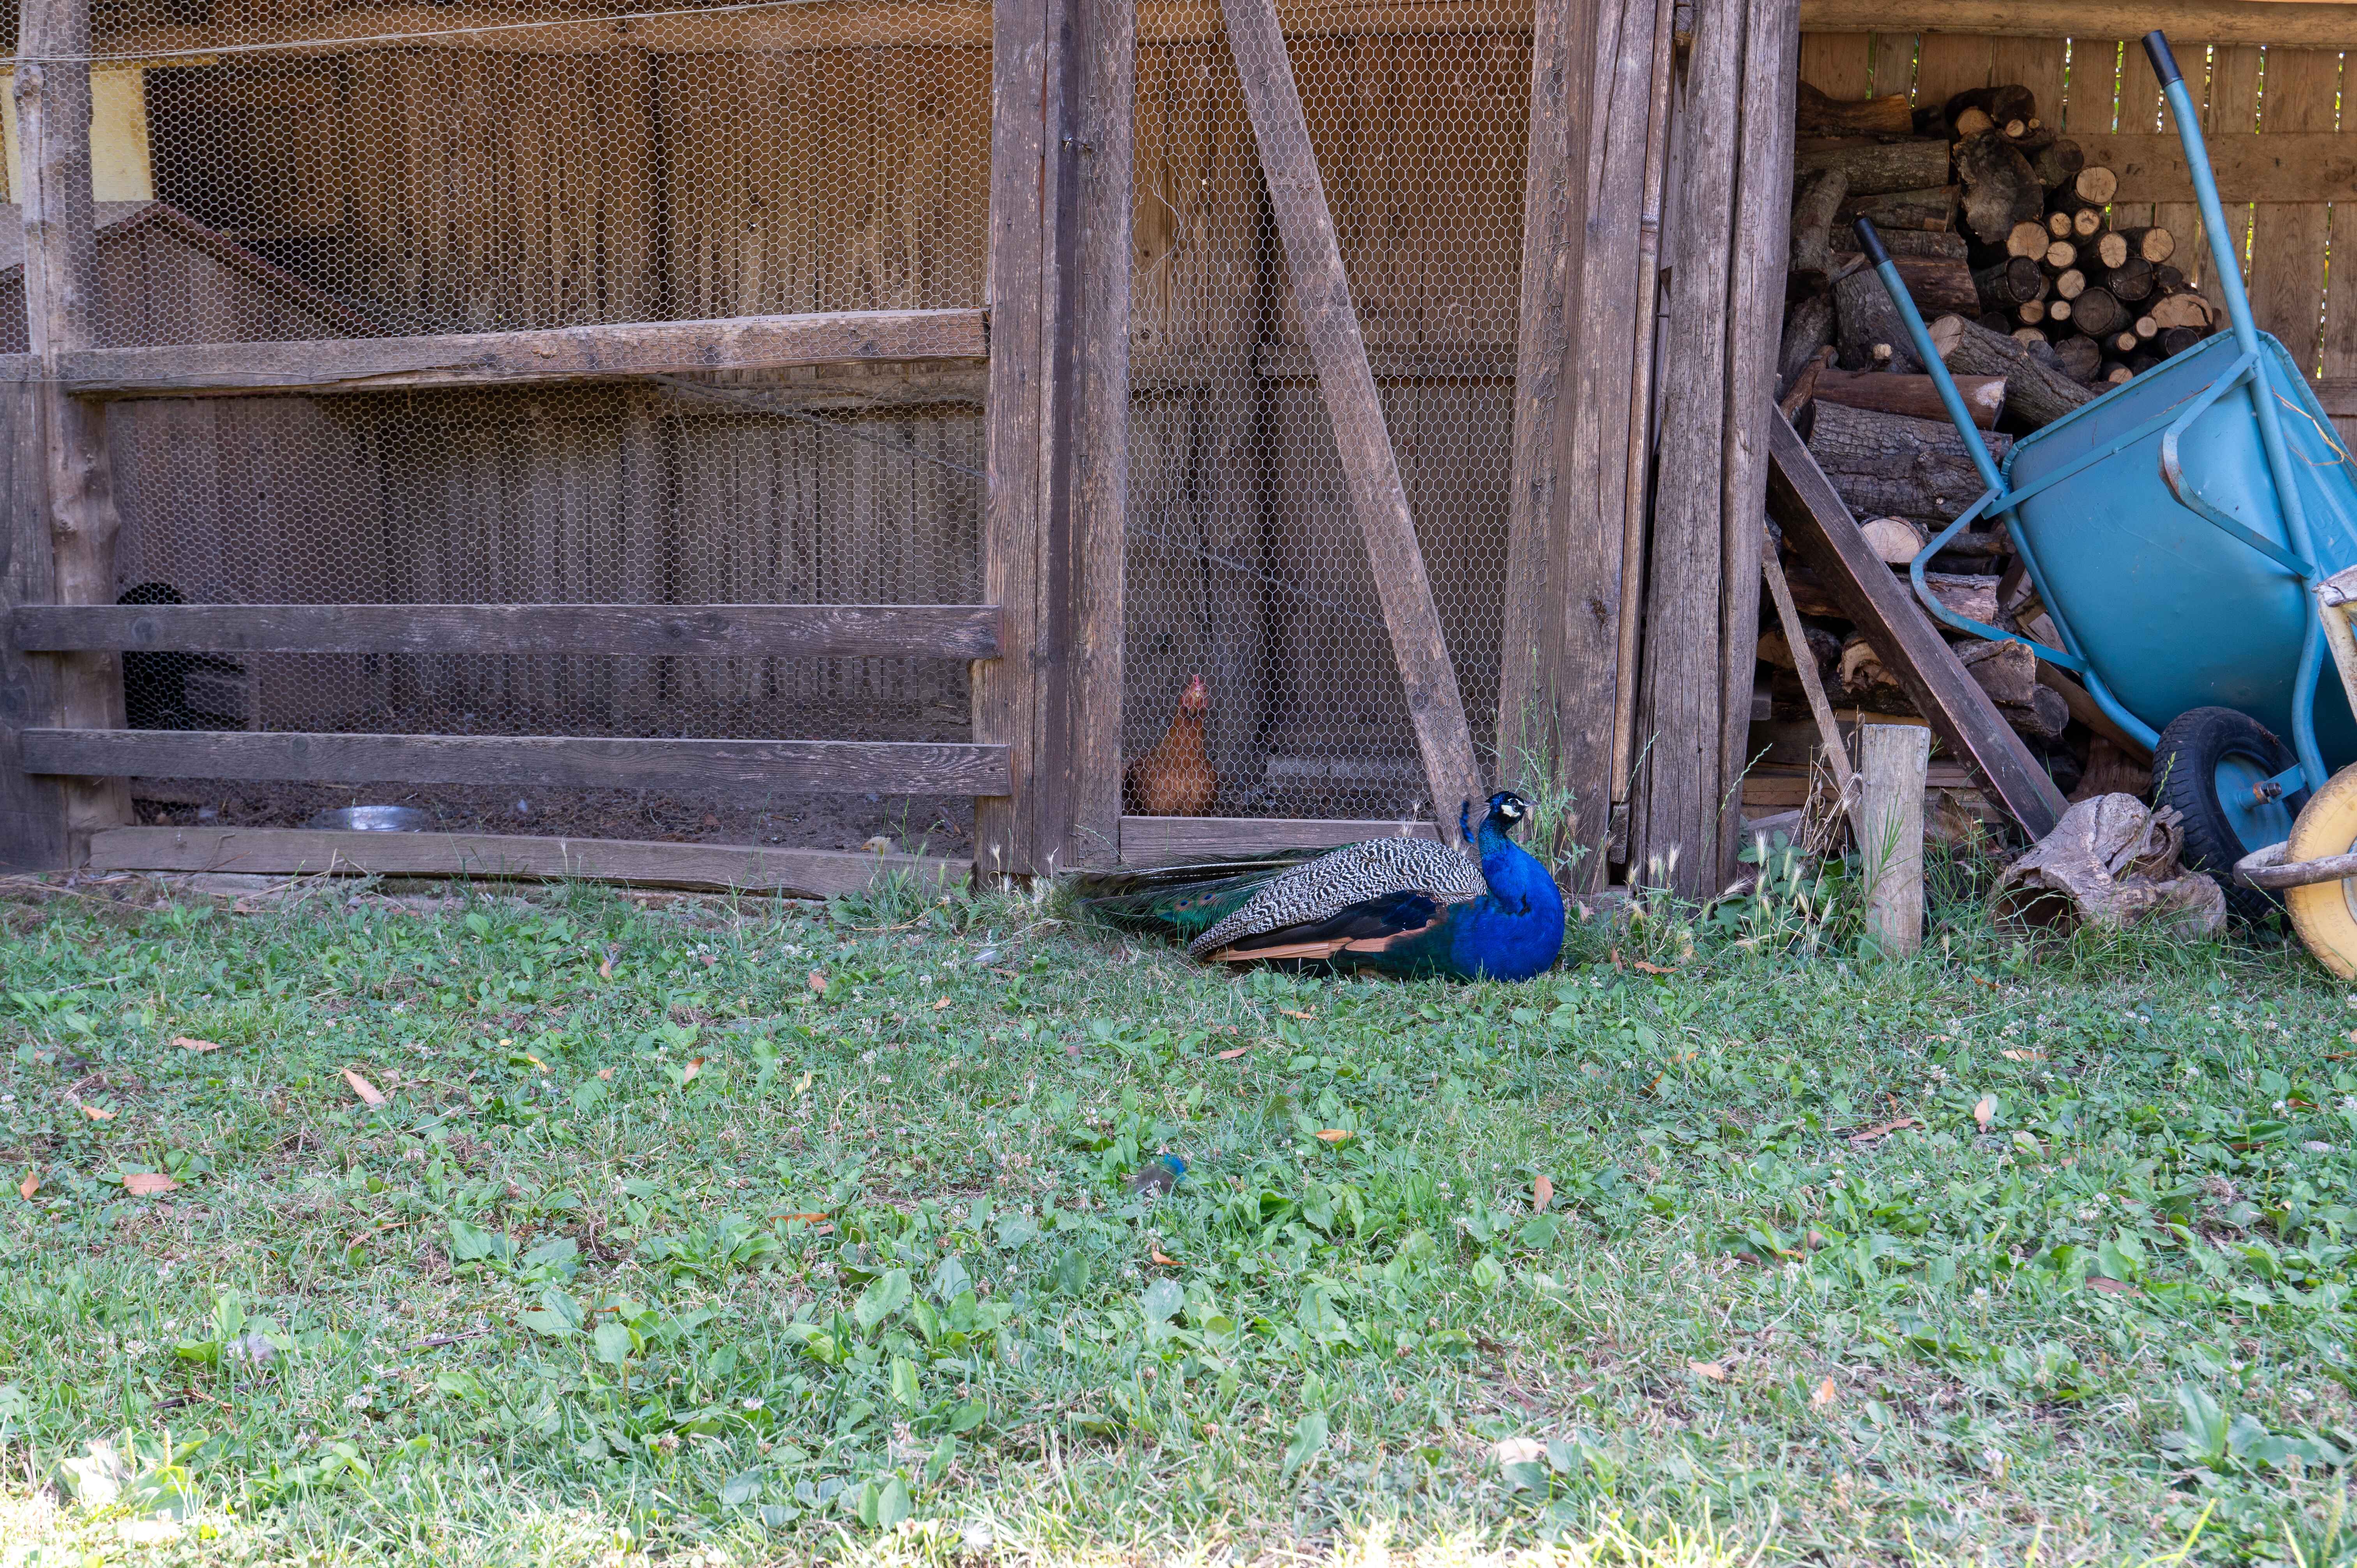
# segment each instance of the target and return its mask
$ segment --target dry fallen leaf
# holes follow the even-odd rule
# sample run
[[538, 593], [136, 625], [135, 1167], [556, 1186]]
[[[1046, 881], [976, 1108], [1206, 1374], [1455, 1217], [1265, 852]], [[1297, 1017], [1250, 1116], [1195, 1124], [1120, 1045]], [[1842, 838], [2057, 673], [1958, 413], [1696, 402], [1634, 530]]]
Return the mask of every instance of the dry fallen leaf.
[[1493, 1456], [1501, 1466], [1541, 1463], [1545, 1457], [1545, 1447], [1538, 1440], [1527, 1437], [1509, 1437], [1498, 1441], [1493, 1447]]
[[1157, 1250], [1151, 1250], [1150, 1254], [1151, 1262], [1160, 1266], [1178, 1266], [1180, 1260], [1168, 1255]]
[[174, 1178], [160, 1173], [138, 1172], [126, 1174], [124, 1177], [124, 1189], [133, 1196], [145, 1197], [175, 1190], [180, 1186]]
[[1549, 1177], [1542, 1173], [1534, 1178], [1533, 1186], [1534, 1190], [1533, 1213], [1543, 1213], [1548, 1208], [1554, 1194], [1554, 1185]]
[[1972, 1113], [1975, 1122], [1981, 1129], [1986, 1130], [1992, 1124], [1996, 1112], [1996, 1101], [1995, 1095], [1985, 1095], [1974, 1105]]
[[597, 973], [601, 979], [610, 979], [612, 972], [612, 961], [610, 956], [600, 961], [597, 969]]
[[27, 1175], [17, 1187], [21, 1198], [27, 1200], [31, 1199], [40, 1187], [39, 1175], [37, 1171]]
[[1839, 1397], [1836, 1386], [1831, 1377], [1825, 1377], [1811, 1395], [1811, 1406], [1815, 1409], [1823, 1409], [1835, 1402]]
[[684, 1065], [682, 1075], [682, 1084], [694, 1080], [700, 1073], [705, 1058], [696, 1058], [689, 1059]]
[[933, 1005], [933, 1011], [948, 1010], [952, 1004], [951, 998], [945, 996], [938, 999]]
[[188, 1036], [174, 1036], [170, 1043], [175, 1047], [187, 1051], [199, 1053], [210, 1052], [221, 1048], [217, 1043]]
[[823, 996], [827, 991], [828, 982], [826, 975], [821, 971], [813, 970], [809, 972], [807, 981], [808, 986], [813, 994]]
[[1314, 1010], [1304, 1011], [1290, 1009], [1280, 1009], [1281, 1014], [1285, 1016], [1299, 1020], [1311, 1020], [1316, 1016]]
[[113, 1109], [84, 1104], [81, 1108], [87, 1118], [95, 1121], [110, 1121], [117, 1114]]
[[1231, 1060], [1244, 1056], [1250, 1047], [1239, 1047], [1216, 1053], [1215, 1060]]
[[1668, 975], [1676, 972], [1674, 968], [1656, 965], [1644, 961], [1633, 961], [1632, 967], [1641, 972], [1651, 975]]
[[1689, 1369], [1696, 1377], [1714, 1381], [1726, 1381], [1728, 1376], [1728, 1366], [1725, 1363], [1689, 1360]]
[[355, 1069], [348, 1068], [342, 1070], [342, 1075], [358, 1097], [370, 1108], [381, 1108], [387, 1103], [386, 1097], [375, 1085]]
[[2028, 1048], [2008, 1048], [2000, 1052], [2001, 1056], [2007, 1059], [2017, 1061], [2040, 1061], [2047, 1059], [2046, 1053], [2041, 1050]]
[[2113, 1294], [2143, 1294], [2139, 1287], [2130, 1283], [2102, 1277], [2090, 1277], [2085, 1283], [2099, 1293]]
[[1316, 1133], [1317, 1138], [1322, 1141], [1337, 1144], [1350, 1140], [1356, 1135], [1349, 1130], [1336, 1129], [1323, 1129]]
[[613, 1076], [615, 1069], [610, 1068], [597, 1070], [594, 1076], [602, 1080], [610, 1080]]
[[802, 1221], [813, 1223], [824, 1222], [825, 1217], [823, 1213], [803, 1211], [774, 1215], [770, 1217], [773, 1222], [782, 1222]]
[[1921, 1127], [1923, 1123], [1917, 1118], [1902, 1116], [1862, 1130], [1850, 1135], [1849, 1140], [1854, 1145], [1863, 1145], [1878, 1140], [1895, 1132], [1912, 1127]]

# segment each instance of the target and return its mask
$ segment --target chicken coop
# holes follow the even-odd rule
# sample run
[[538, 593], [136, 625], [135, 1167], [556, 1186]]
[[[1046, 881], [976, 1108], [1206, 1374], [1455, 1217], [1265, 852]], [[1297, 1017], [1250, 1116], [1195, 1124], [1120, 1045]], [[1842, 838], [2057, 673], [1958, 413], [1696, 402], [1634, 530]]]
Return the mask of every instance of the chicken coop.
[[[0, 575], [0, 866], [560, 875], [828, 893], [888, 871], [1025, 875], [1453, 831], [1457, 802], [1517, 782], [1551, 803], [1549, 848], [1582, 886], [1641, 876], [1706, 892], [1790, 784], [1784, 671], [1762, 639], [1762, 541], [1789, 330], [1795, 165], [1814, 156], [1810, 108], [2032, 81], [2080, 134], [2100, 47], [2073, 42], [2087, 6], [1992, 5], [1988, 38], [1838, 0], [807, 0], [411, 8], [273, 0], [22, 0], [0, 264], [0, 391], [8, 515]], [[2213, 50], [2214, 104], [2238, 114], [2236, 48], [2265, 58], [2269, 16], [2297, 12], [2312, 49], [2356, 6], [2171, 2], [2155, 17]], [[2337, 173], [2252, 155], [2259, 222], [2321, 228]], [[2336, 372], [2321, 249], [2312, 280], [2257, 285]], [[2178, 201], [2165, 168], [2122, 145], [2122, 203]], [[2330, 90], [2309, 87], [2298, 124], [2253, 121], [2254, 134], [2336, 134]], [[352, 832], [339, 811], [403, 807], [416, 832]], [[2136, 135], [2115, 58], [2108, 136]]]

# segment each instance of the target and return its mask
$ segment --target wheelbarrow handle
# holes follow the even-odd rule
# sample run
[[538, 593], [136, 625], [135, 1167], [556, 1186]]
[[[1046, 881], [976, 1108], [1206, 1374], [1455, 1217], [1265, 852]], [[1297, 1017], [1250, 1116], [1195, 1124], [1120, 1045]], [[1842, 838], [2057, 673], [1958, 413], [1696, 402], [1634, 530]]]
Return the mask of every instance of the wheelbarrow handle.
[[1928, 374], [1986, 489], [1994, 496], [2002, 496], [2006, 485], [1968, 409], [1935, 347], [1903, 280], [1869, 220], [1860, 217], [1854, 225], [1862, 252], [1882, 285], [1907, 333], [1911, 349]]
[[2158, 83], [2163, 89], [2182, 81], [2182, 75], [2162, 31], [2156, 29], [2144, 36], [2143, 43]]

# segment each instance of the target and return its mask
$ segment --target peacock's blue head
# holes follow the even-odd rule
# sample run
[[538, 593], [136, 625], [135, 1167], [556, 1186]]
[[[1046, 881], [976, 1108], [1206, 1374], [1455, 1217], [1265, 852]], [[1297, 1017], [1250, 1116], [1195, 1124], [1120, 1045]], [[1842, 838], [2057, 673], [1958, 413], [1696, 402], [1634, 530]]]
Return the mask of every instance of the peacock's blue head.
[[1490, 797], [1488, 821], [1502, 833], [1510, 834], [1527, 816], [1530, 805], [1512, 790], [1501, 790]]

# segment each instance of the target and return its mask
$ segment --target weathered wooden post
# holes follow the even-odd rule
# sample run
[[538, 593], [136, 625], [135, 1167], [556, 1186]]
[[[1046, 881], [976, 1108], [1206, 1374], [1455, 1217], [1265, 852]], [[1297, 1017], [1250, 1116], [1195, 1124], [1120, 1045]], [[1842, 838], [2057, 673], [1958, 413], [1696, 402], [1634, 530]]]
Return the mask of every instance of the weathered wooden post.
[[[28, 403], [35, 419], [47, 539], [27, 539], [20, 527], [17, 542], [48, 552], [50, 599], [59, 604], [111, 604], [118, 520], [113, 491], [102, 405], [70, 396], [61, 382], [63, 355], [94, 346], [97, 292], [94, 208], [90, 151], [91, 26], [88, 0], [29, 0], [22, 8], [14, 88], [19, 129], [19, 178], [28, 341], [42, 379]], [[46, 683], [47, 713], [13, 719], [19, 728], [48, 724], [66, 728], [118, 729], [125, 725], [119, 653], [105, 650], [57, 655]], [[92, 833], [133, 820], [127, 785], [123, 779], [74, 779], [59, 780], [52, 796], [63, 811], [60, 861], [69, 865], [86, 860]], [[30, 780], [9, 791], [31, 800], [48, 791]], [[18, 581], [38, 581], [38, 567]]]
[[1902, 956], [1917, 951], [1922, 939], [1924, 912], [1923, 808], [1931, 736], [1928, 726], [1872, 724], [1861, 726], [1859, 768], [1863, 796], [1854, 816], [1866, 892], [1866, 929], [1885, 955]]

